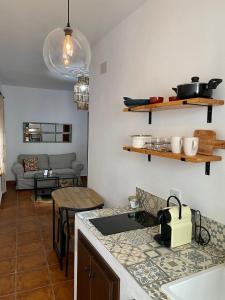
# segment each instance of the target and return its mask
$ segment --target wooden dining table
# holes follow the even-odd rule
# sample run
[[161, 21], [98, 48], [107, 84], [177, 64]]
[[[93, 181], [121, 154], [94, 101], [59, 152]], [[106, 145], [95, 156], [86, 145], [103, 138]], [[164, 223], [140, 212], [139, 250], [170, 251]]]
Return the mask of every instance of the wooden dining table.
[[[62, 188], [56, 190], [52, 192], [53, 206], [53, 247], [57, 254], [60, 259], [60, 264], [62, 268], [62, 259], [64, 255], [65, 245], [65, 241], [64, 232], [63, 228], [65, 223], [65, 212], [67, 209], [69, 213], [73, 215], [77, 212], [85, 211], [103, 208], [104, 204], [104, 199], [97, 193], [93, 189], [81, 187], [68, 187]], [[58, 231], [57, 242], [56, 240], [55, 219], [56, 221], [56, 207], [58, 212]]]

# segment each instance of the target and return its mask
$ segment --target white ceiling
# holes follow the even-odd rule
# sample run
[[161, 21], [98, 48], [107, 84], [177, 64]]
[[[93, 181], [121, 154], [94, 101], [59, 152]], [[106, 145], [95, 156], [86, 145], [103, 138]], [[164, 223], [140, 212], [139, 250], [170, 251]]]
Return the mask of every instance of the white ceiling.
[[[58, 27], [64, 27], [66, 23], [66, 14], [67, 0], [0, 0], [0, 81], [5, 84], [56, 89], [71, 89], [71, 83], [56, 79], [48, 71], [44, 63], [42, 55], [43, 42], [48, 33], [52, 30]], [[109, 31], [147, 0], [71, 0], [71, 26], [76, 27], [84, 33], [92, 46], [99, 40]]]

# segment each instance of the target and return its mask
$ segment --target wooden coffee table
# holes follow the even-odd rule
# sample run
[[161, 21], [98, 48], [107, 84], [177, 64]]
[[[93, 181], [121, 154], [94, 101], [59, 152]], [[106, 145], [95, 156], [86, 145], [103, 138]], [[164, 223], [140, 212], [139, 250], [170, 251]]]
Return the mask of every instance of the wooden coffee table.
[[[67, 187], [56, 190], [52, 192], [53, 206], [53, 247], [60, 258], [60, 263], [62, 268], [62, 258], [64, 255], [64, 235], [63, 228], [65, 220], [65, 211], [74, 212], [74, 213], [83, 211], [92, 210], [104, 207], [104, 199], [92, 189], [81, 187]], [[59, 221], [58, 232], [60, 235], [60, 241], [58, 236], [58, 243], [55, 239], [55, 220], [56, 206], [59, 214]]]

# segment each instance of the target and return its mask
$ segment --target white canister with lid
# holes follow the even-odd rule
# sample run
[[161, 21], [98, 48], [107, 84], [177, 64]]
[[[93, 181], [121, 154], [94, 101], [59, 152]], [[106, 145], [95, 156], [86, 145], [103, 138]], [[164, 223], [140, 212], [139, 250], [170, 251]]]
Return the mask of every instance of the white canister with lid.
[[139, 134], [141, 135], [134, 135], [130, 136], [132, 137], [132, 147], [137, 148], [144, 148], [144, 146], [146, 143], [150, 143], [151, 141], [151, 137], [153, 136], [149, 135]]
[[139, 201], [137, 197], [135, 196], [130, 196], [128, 197], [129, 203], [129, 208], [131, 209], [135, 209], [139, 208]]

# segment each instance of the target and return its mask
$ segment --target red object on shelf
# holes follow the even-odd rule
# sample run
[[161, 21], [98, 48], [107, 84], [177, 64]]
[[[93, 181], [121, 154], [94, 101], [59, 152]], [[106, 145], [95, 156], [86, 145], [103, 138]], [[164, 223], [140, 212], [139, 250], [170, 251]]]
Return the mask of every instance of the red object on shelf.
[[171, 96], [170, 98], [169, 96], [169, 101], [174, 101], [181, 100], [179, 98], [175, 96]]
[[150, 104], [161, 103], [163, 102], [164, 98], [165, 97], [150, 97], [149, 100]]

